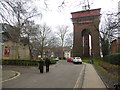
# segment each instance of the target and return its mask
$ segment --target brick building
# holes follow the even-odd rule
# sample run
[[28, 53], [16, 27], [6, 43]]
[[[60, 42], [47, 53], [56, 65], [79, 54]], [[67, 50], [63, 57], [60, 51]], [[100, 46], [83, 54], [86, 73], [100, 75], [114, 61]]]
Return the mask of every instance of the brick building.
[[118, 38], [114, 40], [111, 42], [111, 54], [118, 53], [120, 53], [120, 38]]
[[17, 37], [18, 33], [15, 32], [15, 27], [13, 27], [7, 24], [3, 23], [1, 23], [0, 26], [0, 32], [3, 32], [1, 34], [2, 38], [0, 42], [1, 44], [2, 42], [2, 59], [30, 59], [30, 53], [29, 48], [26, 42], [26, 38], [23, 39], [22, 37], [20, 40], [20, 42], [18, 42], [18, 38]]
[[2, 58], [5, 59], [30, 59], [30, 54], [29, 50], [28, 45], [25, 45], [25, 46], [16, 42], [10, 41], [6, 42], [5, 42], [2, 48], [3, 52], [2, 50]]
[[72, 14], [72, 20], [74, 28], [74, 32], [73, 47], [73, 56], [88, 57], [90, 57], [92, 55], [96, 56], [100, 56], [100, 52], [99, 37], [99, 30], [100, 14], [100, 9], [94, 9], [90, 10], [87, 10], [75, 12], [70, 13]]
[[62, 59], [63, 58], [70, 58], [71, 56], [71, 48], [69, 47], [55, 47], [50, 49], [51, 55], [51, 57], [58, 57]]

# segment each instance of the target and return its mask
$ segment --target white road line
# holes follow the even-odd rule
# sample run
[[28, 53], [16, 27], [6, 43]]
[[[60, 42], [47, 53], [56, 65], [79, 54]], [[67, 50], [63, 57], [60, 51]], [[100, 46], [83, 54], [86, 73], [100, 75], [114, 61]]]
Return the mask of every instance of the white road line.
[[80, 79], [84, 71], [85, 67], [85, 64], [80, 72], [75, 85], [74, 88], [79, 88], [80, 80], [82, 79]]

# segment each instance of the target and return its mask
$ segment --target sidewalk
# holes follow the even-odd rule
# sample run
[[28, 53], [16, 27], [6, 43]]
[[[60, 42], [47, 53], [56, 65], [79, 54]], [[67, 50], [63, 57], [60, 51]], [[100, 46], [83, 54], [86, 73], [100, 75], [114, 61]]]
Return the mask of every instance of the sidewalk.
[[85, 63], [86, 66], [85, 69], [84, 79], [82, 88], [106, 88], [106, 87], [103, 82], [100, 78], [93, 66], [90, 64]]

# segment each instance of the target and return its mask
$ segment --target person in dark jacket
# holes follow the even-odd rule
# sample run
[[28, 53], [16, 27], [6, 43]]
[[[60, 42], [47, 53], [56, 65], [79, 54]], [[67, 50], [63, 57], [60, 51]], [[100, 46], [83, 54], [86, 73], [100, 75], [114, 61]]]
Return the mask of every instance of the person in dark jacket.
[[45, 61], [41, 60], [39, 62], [39, 67], [40, 73], [43, 73], [44, 67], [44, 62]]
[[45, 59], [46, 71], [47, 72], [49, 72], [49, 68], [50, 60], [51, 59], [47, 58]]

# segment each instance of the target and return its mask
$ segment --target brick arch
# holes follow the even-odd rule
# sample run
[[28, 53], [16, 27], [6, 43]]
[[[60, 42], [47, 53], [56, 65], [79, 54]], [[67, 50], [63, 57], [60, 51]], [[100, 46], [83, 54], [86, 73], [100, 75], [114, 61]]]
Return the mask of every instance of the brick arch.
[[86, 28], [82, 30], [82, 38], [84, 34], [91, 34], [89, 29], [86, 29]]
[[90, 55], [90, 39], [89, 35], [92, 34], [89, 32], [91, 31], [87, 29], [83, 29], [82, 32], [82, 38], [83, 46], [82, 44], [83, 52], [84, 53], [82, 53], [84, 57], [89, 57]]
[[[74, 32], [73, 47], [73, 56], [88, 57], [90, 56], [89, 51], [89, 35], [91, 35], [92, 51], [91, 49], [92, 55], [96, 56], [100, 56], [100, 52], [99, 37], [99, 22], [97, 22], [95, 21], [99, 21], [100, 13], [100, 9], [94, 9], [92, 10], [88, 10], [76, 12], [71, 13], [72, 15], [72, 20], [74, 28]], [[86, 46], [84, 48], [83, 46], [84, 42], [83, 44], [83, 35], [86, 40], [85, 42]], [[95, 24], [96, 23], [96, 26], [94, 26]]]

